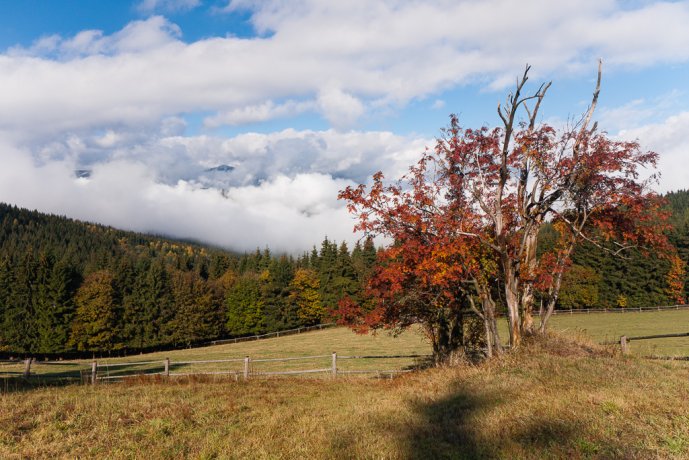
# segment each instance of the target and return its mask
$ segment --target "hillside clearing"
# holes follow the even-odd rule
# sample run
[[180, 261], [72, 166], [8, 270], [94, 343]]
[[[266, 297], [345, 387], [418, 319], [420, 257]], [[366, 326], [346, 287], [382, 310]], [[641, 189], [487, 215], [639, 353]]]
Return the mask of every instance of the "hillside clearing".
[[[99, 366], [103, 366], [102, 372], [115, 375], [125, 369], [107, 368], [108, 364], [116, 364], [124, 362], [153, 361], [158, 364], [131, 367], [127, 372], [161, 372], [164, 359], [169, 358], [173, 363], [172, 372], [241, 371], [242, 362], [218, 364], [174, 365], [176, 361], [240, 359], [250, 355], [253, 359], [268, 358], [290, 358], [308, 356], [323, 356], [320, 358], [288, 362], [254, 363], [251, 369], [257, 372], [326, 368], [330, 366], [330, 353], [337, 352], [339, 356], [356, 355], [423, 355], [431, 353], [430, 347], [418, 329], [412, 329], [395, 338], [384, 331], [373, 335], [360, 335], [340, 327], [271, 339], [160, 352], [117, 358], [98, 358]], [[621, 335], [634, 336], [675, 332], [689, 332], [689, 310], [671, 310], [655, 312], [597, 313], [553, 316], [551, 323], [553, 329], [588, 338], [596, 342], [617, 341]], [[666, 356], [689, 356], [689, 337], [679, 338], [631, 341], [630, 351], [637, 356], [657, 355]], [[343, 370], [399, 370], [418, 364], [420, 359], [402, 359], [372, 360], [340, 360], [337, 367]], [[77, 378], [80, 369], [86, 369], [90, 364], [89, 359], [75, 362], [65, 362], [58, 366], [43, 365], [39, 362], [32, 366], [32, 372], [36, 374], [68, 375]], [[0, 364], [0, 375], [21, 375], [23, 363], [11, 364]], [[502, 322], [502, 336], [507, 337], [506, 325]]]
[[169, 383], [134, 382], [112, 386], [71, 386], [0, 395], [0, 458], [94, 457], [129, 458], [613, 458], [686, 458], [689, 454], [689, 366], [680, 362], [652, 362], [597, 352], [595, 346], [556, 338], [547, 352], [538, 342], [519, 352], [483, 365], [428, 370], [391, 380], [345, 379], [338, 380], [266, 379], [246, 383], [211, 379], [174, 380]]

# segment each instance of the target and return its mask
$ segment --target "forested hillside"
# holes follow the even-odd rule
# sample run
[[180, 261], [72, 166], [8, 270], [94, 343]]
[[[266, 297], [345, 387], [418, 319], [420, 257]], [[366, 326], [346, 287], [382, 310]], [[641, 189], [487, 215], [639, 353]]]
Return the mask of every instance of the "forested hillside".
[[376, 250], [371, 241], [356, 245], [350, 253], [349, 247], [325, 239], [320, 246], [298, 258], [272, 255], [268, 249], [242, 255], [194, 244], [129, 232], [0, 204], [0, 352], [46, 354], [71, 352], [121, 353], [166, 346], [184, 346], [220, 337], [254, 334], [316, 324], [328, 318], [328, 312], [344, 294], [357, 297], [366, 274], [375, 262]]
[[[616, 257], [601, 251], [592, 245], [585, 242], [575, 250], [572, 258], [573, 265], [565, 277], [559, 303], [559, 308], [618, 307], [644, 307], [674, 303], [667, 295], [667, 283], [666, 279], [669, 269], [669, 262], [652, 254], [633, 251], [625, 257]], [[670, 234], [670, 239], [684, 262], [689, 266], [689, 191], [677, 191], [666, 195], [672, 215], [670, 219], [673, 229]], [[544, 240], [552, 239], [552, 228], [545, 228], [541, 235]], [[689, 292], [689, 270], [685, 278], [685, 293]]]
[[[272, 254], [266, 249], [242, 255], [215, 248], [120, 230], [0, 204], [0, 353], [56, 354], [70, 352], [122, 353], [167, 346], [185, 346], [221, 337], [238, 336], [288, 329], [330, 320], [329, 312], [343, 296], [360, 297], [364, 281], [375, 264], [376, 249], [370, 240], [351, 248], [325, 239], [319, 247], [299, 257]], [[666, 276], [669, 269], [667, 261], [635, 251], [626, 258], [613, 257], [585, 243], [575, 250], [572, 267], [565, 278], [558, 308], [632, 307], [668, 304]], [[683, 260], [689, 264], [689, 191], [667, 194], [674, 228], [670, 237]], [[544, 248], [554, 239], [553, 228], [545, 226], [540, 236]], [[689, 274], [685, 282], [685, 291], [689, 291]]]

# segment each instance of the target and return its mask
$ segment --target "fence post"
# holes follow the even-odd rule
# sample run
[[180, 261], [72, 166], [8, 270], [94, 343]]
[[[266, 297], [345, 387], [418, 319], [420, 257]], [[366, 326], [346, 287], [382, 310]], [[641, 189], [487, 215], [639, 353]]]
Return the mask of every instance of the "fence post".
[[164, 365], [164, 375], [167, 377], [169, 377], [170, 373], [170, 360], [169, 358], [165, 358]]
[[337, 354], [338, 353], [334, 352], [332, 354], [332, 376], [333, 378], [337, 378]]
[[97, 381], [97, 361], [94, 360], [92, 363], [91, 368], [91, 381], [92, 385], [96, 385]]
[[625, 336], [621, 336], [620, 338], [620, 342], [621, 350], [623, 355], [628, 353], [627, 337]]
[[244, 360], [244, 380], [248, 380], [249, 376], [250, 357], [248, 356], [246, 356]]
[[24, 360], [25, 366], [23, 375], [25, 379], [30, 377], [30, 373], [31, 363], [32, 359], [31, 358]]

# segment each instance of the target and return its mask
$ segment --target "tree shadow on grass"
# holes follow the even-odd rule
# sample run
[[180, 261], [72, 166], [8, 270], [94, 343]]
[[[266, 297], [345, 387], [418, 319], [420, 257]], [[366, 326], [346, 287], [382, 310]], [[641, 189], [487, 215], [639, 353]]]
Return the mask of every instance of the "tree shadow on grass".
[[408, 452], [408, 458], [489, 458], [485, 449], [477, 439], [474, 430], [471, 425], [471, 420], [476, 410], [494, 404], [487, 398], [460, 391], [444, 399], [428, 404], [415, 403], [413, 409], [419, 421], [406, 433], [401, 433]]
[[512, 420], [508, 426], [488, 426], [478, 424], [494, 410], [499, 411], [511, 396], [483, 389], [468, 390], [456, 387], [447, 397], [428, 403], [415, 403], [413, 408], [417, 421], [413, 424], [399, 430], [400, 439], [406, 450], [403, 457], [413, 459], [487, 459], [526, 458], [530, 459], [555, 458], [637, 458], [639, 453], [623, 439], [604, 442], [581, 421], [564, 414], [553, 413], [545, 414], [534, 413], [531, 417]]
[[412, 401], [415, 423], [394, 427], [404, 453], [404, 458], [417, 459], [492, 459], [515, 458], [587, 458], [601, 453], [594, 444], [587, 444], [585, 428], [575, 421], [562, 419], [555, 414], [535, 415], [527, 421], [513, 423], [509, 426], [492, 426], [488, 432], [478, 423], [494, 409], [498, 411], [510, 396], [485, 390], [470, 390], [457, 387], [445, 398], [428, 403]]

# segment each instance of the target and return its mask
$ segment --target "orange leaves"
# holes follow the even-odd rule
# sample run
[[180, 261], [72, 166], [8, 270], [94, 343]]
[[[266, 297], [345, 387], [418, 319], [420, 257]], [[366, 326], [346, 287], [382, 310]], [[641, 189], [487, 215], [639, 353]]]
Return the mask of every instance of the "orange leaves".
[[[524, 125], [516, 133], [505, 129], [462, 129], [453, 114], [434, 149], [424, 151], [419, 160], [400, 181], [386, 185], [382, 172], [374, 175], [370, 187], [347, 188], [339, 195], [358, 218], [357, 230], [390, 238], [395, 243], [381, 254], [379, 267], [369, 282], [368, 297], [375, 300], [375, 307], [368, 307], [359, 320], [368, 324], [404, 326], [414, 321], [430, 320], [435, 308], [467, 304], [467, 295], [477, 294], [476, 286], [502, 281], [506, 289], [511, 279], [509, 310], [526, 307], [534, 287], [556, 299], [562, 275], [569, 265], [569, 256], [575, 244], [585, 240], [605, 251], [619, 253], [631, 247], [653, 249], [666, 258], [674, 254], [666, 236], [667, 216], [658, 197], [649, 191], [649, 180], [639, 180], [639, 170], [656, 165], [657, 153], [642, 151], [637, 143], [613, 141], [604, 134], [585, 129], [559, 132], [549, 126]], [[545, 222], [552, 222], [560, 239], [552, 251], [537, 257], [535, 235]], [[676, 298], [680, 267], [675, 267], [669, 283]]]
[[667, 287], [668, 296], [678, 304], [683, 304], [685, 300], [684, 285], [685, 265], [678, 255], [674, 254], [670, 259], [670, 269], [667, 276], [667, 281], [668, 289]]

